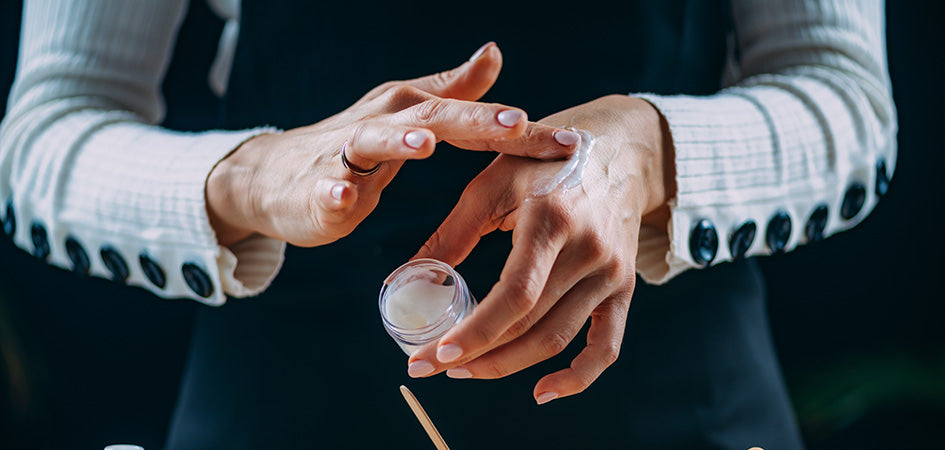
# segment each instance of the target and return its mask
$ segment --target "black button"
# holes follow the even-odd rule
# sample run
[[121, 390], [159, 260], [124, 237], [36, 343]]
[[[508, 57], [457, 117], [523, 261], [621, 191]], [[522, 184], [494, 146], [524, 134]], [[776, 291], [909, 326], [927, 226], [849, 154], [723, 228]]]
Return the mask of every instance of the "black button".
[[771, 218], [767, 226], [766, 233], [766, 243], [769, 249], [774, 253], [781, 253], [785, 248], [790, 238], [792, 229], [792, 222], [790, 216], [784, 211], [779, 211]]
[[166, 278], [165, 273], [161, 267], [153, 260], [145, 254], [141, 254], [139, 257], [139, 263], [142, 270], [148, 279], [156, 286], [163, 289], [166, 283]]
[[703, 219], [696, 223], [691, 231], [689, 243], [691, 256], [696, 264], [704, 267], [711, 263], [714, 259], [716, 255], [718, 246], [718, 235], [714, 226], [709, 220]]
[[192, 263], [185, 263], [182, 267], [182, 273], [187, 284], [193, 292], [202, 297], [207, 298], [213, 294], [214, 288], [210, 279], [206, 272], [198, 266]]
[[883, 196], [887, 193], [889, 185], [889, 177], [886, 165], [885, 160], [881, 158], [877, 163], [876, 168], [876, 179], [875, 192], [877, 196]]
[[47, 233], [44, 227], [38, 223], [33, 223], [31, 226], [31, 238], [33, 245], [33, 254], [37, 259], [46, 260], [50, 253], [50, 248], [47, 237]]
[[127, 279], [129, 275], [129, 270], [127, 264], [124, 259], [118, 251], [111, 247], [107, 246], [100, 249], [100, 255], [102, 260], [106, 267], [112, 274], [111, 279], [116, 282], [124, 283]]
[[739, 259], [745, 256], [754, 241], [757, 227], [755, 222], [749, 220], [743, 224], [740, 228], [733, 233], [730, 238], [730, 251], [733, 259]]
[[83, 275], [88, 275], [90, 268], [90, 261], [86, 252], [79, 242], [74, 237], [68, 237], [65, 242], [65, 248], [68, 256], [72, 263], [74, 272]]
[[844, 220], [849, 220], [853, 218], [861, 211], [866, 199], [866, 189], [861, 183], [855, 183], [849, 187], [842, 202], [840, 214]]
[[9, 201], [6, 206], [5, 215], [2, 222], [3, 231], [5, 235], [10, 236], [14, 234], [16, 227], [16, 222], [13, 205], [12, 201]]
[[824, 236], [824, 233], [828, 219], [828, 207], [824, 204], [820, 204], [814, 210], [808, 220], [805, 227], [805, 236], [808, 242], [815, 242], [823, 240]]

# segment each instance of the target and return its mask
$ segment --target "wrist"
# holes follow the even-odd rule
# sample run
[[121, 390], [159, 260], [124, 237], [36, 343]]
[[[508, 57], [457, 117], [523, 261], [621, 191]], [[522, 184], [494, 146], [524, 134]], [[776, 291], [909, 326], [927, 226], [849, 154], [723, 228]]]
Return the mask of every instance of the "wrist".
[[640, 99], [642, 103], [646, 103], [650, 116], [649, 127], [652, 145], [657, 154], [654, 160], [653, 176], [649, 188], [650, 193], [649, 200], [643, 216], [643, 223], [662, 227], [666, 225], [670, 217], [670, 200], [674, 198], [677, 190], [676, 181], [675, 150], [669, 125], [664, 115], [650, 102]]
[[668, 124], [665, 118], [654, 105], [644, 99], [622, 95], [610, 95], [599, 100], [605, 102], [605, 110], [620, 111], [616, 118], [621, 142], [618, 158], [623, 161], [622, 166], [628, 168], [630, 178], [629, 193], [632, 210], [640, 213], [644, 224], [665, 224], [669, 214], [669, 202], [676, 194], [674, 149]]
[[264, 135], [252, 136], [214, 166], [207, 178], [205, 192], [208, 217], [220, 245], [228, 246], [246, 239], [254, 233], [253, 219], [254, 215], [250, 209], [253, 203], [250, 197], [250, 182], [252, 178], [252, 168], [244, 164], [245, 155], [252, 152], [252, 147], [257, 146]]

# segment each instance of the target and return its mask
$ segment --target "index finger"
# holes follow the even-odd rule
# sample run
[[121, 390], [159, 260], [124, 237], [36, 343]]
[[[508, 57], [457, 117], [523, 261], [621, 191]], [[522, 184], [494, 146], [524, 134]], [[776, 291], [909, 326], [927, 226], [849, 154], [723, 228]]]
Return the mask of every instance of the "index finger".
[[463, 355], [481, 353], [502, 336], [506, 330], [532, 310], [540, 297], [555, 261], [568, 236], [557, 223], [540, 215], [526, 214], [520, 221], [519, 226], [513, 233], [513, 248], [497, 283], [469, 318], [463, 321], [441, 339], [436, 350], [436, 360], [442, 363], [448, 363], [461, 359]]
[[491, 151], [537, 159], [554, 159], [570, 157], [575, 151], [581, 141], [581, 137], [578, 133], [535, 122], [529, 122], [524, 134], [518, 138], [508, 139], [482, 139], [448, 140], [450, 144], [462, 149], [471, 150]]
[[556, 159], [571, 156], [580, 140], [580, 135], [574, 132], [528, 121], [525, 112], [520, 109], [500, 104], [473, 102], [452, 99], [430, 98], [387, 116], [387, 122], [401, 126], [423, 127], [430, 130], [440, 139], [453, 143], [462, 148], [473, 150], [492, 150], [511, 155], [532, 157], [538, 159]]

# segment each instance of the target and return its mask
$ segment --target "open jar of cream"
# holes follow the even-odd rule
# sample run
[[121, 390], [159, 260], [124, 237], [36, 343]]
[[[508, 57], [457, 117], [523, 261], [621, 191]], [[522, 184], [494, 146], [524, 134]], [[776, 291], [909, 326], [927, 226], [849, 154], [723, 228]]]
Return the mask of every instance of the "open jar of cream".
[[462, 277], [451, 267], [445, 263], [434, 259], [417, 259], [402, 265], [388, 276], [384, 282], [379, 295], [379, 307], [384, 327], [399, 346], [409, 355], [421, 346], [435, 341], [472, 312], [477, 303]]

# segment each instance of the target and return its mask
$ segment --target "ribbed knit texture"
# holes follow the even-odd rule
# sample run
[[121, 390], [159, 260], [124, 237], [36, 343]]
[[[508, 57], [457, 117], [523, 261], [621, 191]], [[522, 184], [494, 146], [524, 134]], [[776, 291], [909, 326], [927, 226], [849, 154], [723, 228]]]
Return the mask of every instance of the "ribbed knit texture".
[[[753, 220], [759, 229], [747, 255], [770, 254], [764, 239], [767, 224], [778, 211], [787, 211], [793, 225], [786, 252], [805, 242], [804, 225], [818, 204], [828, 205], [829, 213], [825, 236], [849, 228], [861, 221], [875, 205], [876, 162], [883, 159], [891, 176], [896, 156], [896, 119], [886, 61], [883, 2], [875, 0], [791, 1], [737, 1], [733, 1], [739, 59], [732, 61], [731, 86], [710, 97], [641, 95], [660, 110], [669, 123], [675, 148], [678, 195], [672, 200], [672, 214], [667, 230], [643, 229], [637, 268], [646, 281], [659, 284], [696, 265], [690, 253], [689, 236], [696, 222], [706, 219], [713, 223], [719, 234], [718, 253], [712, 265], [731, 260], [729, 242], [731, 234], [747, 221]], [[852, 183], [861, 183], [868, 191], [865, 206], [852, 220], [844, 220], [839, 213], [845, 192]]]
[[[218, 246], [206, 209], [204, 189], [206, 178], [216, 163], [247, 139], [268, 129], [234, 132], [178, 133], [153, 126], [163, 118], [164, 106], [160, 88], [180, 22], [186, 9], [186, 1], [153, 0], [149, 1], [97, 0], [93, 1], [28, 1], [25, 5], [20, 57], [7, 115], [0, 131], [0, 202], [12, 201], [18, 223], [14, 243], [28, 251], [33, 248], [29, 226], [35, 222], [46, 229], [51, 252], [49, 263], [67, 268], [72, 267], [63, 243], [70, 236], [80, 243], [90, 256], [92, 275], [112, 277], [98, 253], [102, 247], [113, 247], [123, 257], [130, 270], [127, 283], [147, 288], [164, 297], [190, 297], [212, 304], [223, 304], [226, 294], [249, 295], [262, 291], [281, 267], [284, 243], [259, 237], [229, 249]], [[187, 286], [181, 269], [185, 263], [193, 263], [207, 273], [214, 287], [211, 298], [200, 298]], [[144, 253], [166, 271], [167, 283], [163, 289], [149, 282], [137, 260]]]

